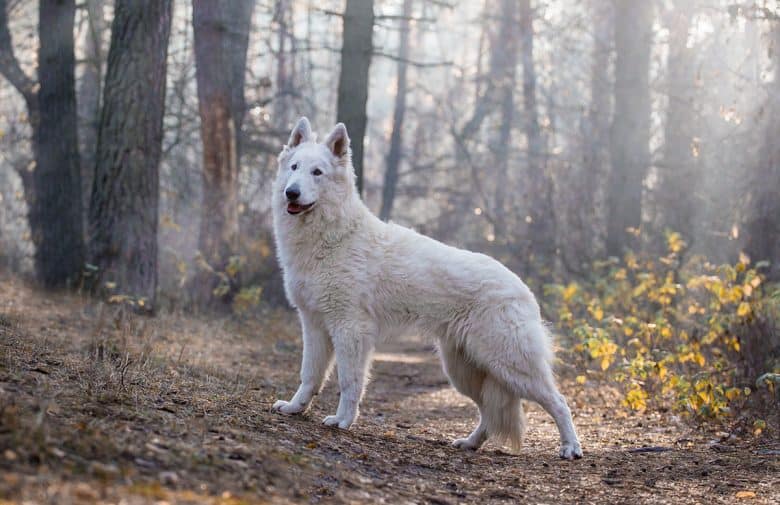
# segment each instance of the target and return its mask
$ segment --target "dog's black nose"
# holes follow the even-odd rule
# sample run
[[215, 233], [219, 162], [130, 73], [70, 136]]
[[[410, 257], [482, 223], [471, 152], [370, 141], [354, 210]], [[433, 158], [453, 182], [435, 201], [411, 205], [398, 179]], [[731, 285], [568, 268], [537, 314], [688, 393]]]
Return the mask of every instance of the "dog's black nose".
[[297, 200], [300, 196], [300, 190], [298, 186], [297, 185], [293, 185], [285, 190], [285, 194], [288, 200], [293, 201]]

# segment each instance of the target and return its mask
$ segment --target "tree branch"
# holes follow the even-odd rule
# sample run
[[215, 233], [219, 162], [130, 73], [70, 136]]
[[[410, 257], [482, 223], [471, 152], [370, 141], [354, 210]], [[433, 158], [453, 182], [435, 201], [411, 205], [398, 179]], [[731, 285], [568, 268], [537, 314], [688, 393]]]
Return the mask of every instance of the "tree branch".
[[376, 15], [374, 20], [406, 20], [419, 23], [424, 22], [431, 23], [435, 23], [437, 20], [434, 18], [422, 17], [418, 17], [398, 15]]
[[312, 10], [316, 12], [319, 12], [326, 15], [339, 17], [343, 17], [343, 13], [340, 12], [318, 7], [313, 7]]
[[452, 66], [453, 62], [449, 61], [439, 62], [420, 62], [402, 58], [396, 55], [391, 54], [382, 52], [374, 51], [372, 55], [376, 56], [388, 58], [394, 61], [404, 62], [410, 65], [421, 68], [425, 68], [445, 66]]
[[456, 4], [447, 2], [442, 0], [425, 0], [427, 4], [428, 3], [442, 8], [449, 9], [454, 9], [456, 6]]
[[749, 2], [742, 4], [734, 4], [727, 7], [730, 16], [733, 18], [740, 16], [744, 16], [746, 19], [761, 20], [780, 21], [780, 11], [777, 12], [768, 7], [763, 7]]
[[8, 22], [6, 0], [0, 0], [0, 72], [24, 98], [29, 108], [34, 111], [36, 104], [37, 83], [25, 74], [14, 54]]

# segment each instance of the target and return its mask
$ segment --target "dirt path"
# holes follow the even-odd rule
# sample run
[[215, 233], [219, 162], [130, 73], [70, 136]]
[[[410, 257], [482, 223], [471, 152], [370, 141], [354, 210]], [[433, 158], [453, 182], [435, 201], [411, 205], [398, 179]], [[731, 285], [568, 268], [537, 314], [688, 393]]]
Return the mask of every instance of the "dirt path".
[[380, 349], [359, 422], [348, 432], [322, 427], [319, 421], [335, 410], [338, 396], [333, 380], [306, 416], [289, 418], [268, 412], [275, 398], [289, 398], [297, 384], [300, 349], [296, 320], [288, 313], [266, 312], [254, 322], [202, 321], [171, 314], [150, 320], [133, 320], [74, 297], [42, 295], [13, 279], [0, 278], [0, 503], [210, 503], [227, 505], [300, 502], [345, 503], [777, 503], [780, 499], [780, 448], [776, 440], [743, 440], [722, 434], [696, 431], [670, 413], [629, 416], [622, 413], [615, 391], [595, 382], [579, 386], [564, 373], [560, 383], [570, 402], [586, 455], [575, 463], [557, 459], [558, 437], [552, 420], [535, 406], [530, 406], [528, 440], [520, 455], [511, 455], [490, 444], [477, 453], [451, 449], [449, 442], [468, 433], [476, 420], [476, 409], [448, 385], [432, 348], [411, 338]]

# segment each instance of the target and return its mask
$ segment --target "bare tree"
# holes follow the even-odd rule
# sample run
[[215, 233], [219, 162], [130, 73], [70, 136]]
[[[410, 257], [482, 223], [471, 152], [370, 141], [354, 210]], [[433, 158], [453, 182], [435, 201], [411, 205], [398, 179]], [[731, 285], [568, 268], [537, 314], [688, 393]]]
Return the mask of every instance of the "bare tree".
[[692, 153], [694, 138], [696, 61], [694, 57], [696, 48], [688, 47], [689, 31], [694, 12], [691, 0], [679, 0], [674, 3], [674, 8], [666, 13], [666, 19], [669, 30], [669, 50], [666, 74], [666, 84], [668, 100], [664, 130], [663, 158], [659, 168], [659, 184], [654, 196], [656, 202], [658, 223], [661, 230], [668, 229], [681, 233], [688, 241], [694, 237], [694, 217], [698, 204], [695, 194], [699, 177], [697, 170], [697, 161]]
[[[489, 50], [487, 68], [478, 73], [475, 99], [471, 113], [466, 122], [460, 127], [451, 127], [451, 133], [455, 142], [455, 165], [459, 167], [464, 166], [471, 172], [471, 181], [475, 184], [473, 188], [482, 202], [485, 217], [493, 227], [501, 229], [502, 225], [497, 222], [505, 216], [497, 217], [495, 210], [500, 208], [495, 199], [489, 197], [479, 178], [477, 171], [480, 167], [475, 166], [472, 152], [479, 137], [479, 133], [487, 119], [492, 115], [501, 103], [501, 97], [511, 93], [510, 100], [514, 103], [514, 88], [516, 84], [517, 44], [517, 17], [513, 14], [510, 18], [504, 14], [506, 9], [516, 12], [515, 3], [502, 0], [498, 11], [500, 15], [495, 15], [494, 0], [484, 0], [480, 40], [480, 47], [484, 38], [488, 42]], [[441, 229], [452, 230], [460, 225], [461, 213], [448, 212], [442, 215]], [[483, 70], [481, 49], [477, 55], [477, 68]], [[515, 39], [510, 47], [506, 47], [506, 39], [510, 34]], [[499, 233], [498, 238], [505, 243], [510, 238]], [[509, 156], [509, 147], [506, 143], [508, 136], [505, 140], [505, 154]], [[512, 83], [501, 83], [501, 77], [510, 79]], [[503, 153], [497, 152], [494, 145], [494, 155], [500, 157]], [[498, 195], [499, 203], [503, 208], [502, 196]], [[510, 135], [511, 127], [501, 134]], [[506, 169], [502, 174], [506, 178]], [[508, 56], [511, 62], [507, 61]]]
[[525, 131], [528, 148], [528, 171], [526, 179], [528, 183], [524, 189], [525, 199], [528, 203], [528, 211], [525, 220], [528, 224], [528, 232], [525, 238], [529, 245], [528, 260], [550, 264], [555, 255], [556, 246], [555, 239], [555, 215], [552, 203], [552, 182], [546, 163], [546, 149], [540, 128], [536, 92], [537, 84], [536, 69], [534, 63], [534, 33], [533, 22], [534, 14], [529, 0], [519, 0], [523, 78], [523, 105]]
[[278, 27], [277, 35], [276, 74], [276, 98], [273, 105], [273, 115], [277, 125], [286, 131], [290, 123], [297, 120], [294, 100], [295, 88], [295, 57], [295, 37], [291, 31], [293, 27], [293, 6], [291, 0], [275, 0], [274, 5], [273, 20]]
[[363, 183], [363, 163], [364, 141], [367, 121], [366, 106], [368, 97], [369, 73], [373, 50], [374, 13], [373, 8], [374, 0], [347, 0], [343, 16], [343, 40], [341, 52], [341, 64], [338, 87], [337, 120], [347, 126], [351, 138], [352, 160], [356, 175], [357, 190], [362, 193]]
[[590, 97], [587, 111], [583, 118], [580, 128], [582, 156], [582, 163], [573, 163], [566, 181], [562, 179], [556, 189], [561, 193], [562, 208], [558, 209], [560, 257], [565, 267], [572, 273], [585, 273], [595, 259], [601, 256], [603, 252], [605, 230], [604, 213], [604, 184], [609, 172], [609, 132], [612, 102], [610, 65], [613, 46], [613, 0], [589, 0], [589, 16], [592, 21], [593, 43], [591, 54], [589, 83]]
[[755, 166], [751, 175], [748, 208], [748, 218], [745, 226], [747, 237], [745, 249], [753, 261], [769, 260], [770, 264], [768, 275], [771, 279], [780, 280], [780, 205], [780, 144], [777, 139], [780, 131], [780, 19], [774, 19], [770, 37], [770, 49], [774, 78], [768, 88], [769, 98], [766, 108], [767, 114], [765, 138], [759, 154], [759, 161]]
[[611, 129], [611, 158], [612, 172], [608, 180], [607, 197], [607, 236], [606, 243], [607, 253], [612, 256], [622, 256], [625, 246], [632, 246], [627, 229], [640, 229], [642, 216], [642, 198], [643, 182], [650, 164], [649, 144], [650, 140], [650, 119], [651, 107], [649, 77], [650, 54], [653, 41], [653, 1], [616, 0], [615, 23], [615, 48], [616, 54], [614, 95], [615, 99], [614, 117]]
[[[510, 240], [507, 236], [506, 223], [507, 210], [505, 206], [505, 197], [507, 189], [510, 150], [515, 111], [516, 70], [518, 57], [518, 4], [517, 0], [501, 0], [499, 30], [493, 42], [496, 56], [500, 61], [494, 62], [497, 73], [494, 77], [497, 82], [497, 94], [500, 107], [500, 123], [498, 137], [493, 149], [496, 161], [495, 165], [496, 173], [494, 224], [494, 231], [499, 243], [506, 243]], [[537, 121], [535, 116], [526, 118], [529, 123]], [[535, 115], [535, 100], [531, 104]], [[525, 0], [518, 2], [523, 5]], [[521, 25], [520, 30], [525, 27]]]
[[78, 277], [82, 270], [84, 255], [79, 157], [78, 150], [76, 101], [74, 71], [74, 34], [75, 0], [41, 0], [39, 4], [38, 82], [25, 74], [14, 54], [8, 23], [6, 0], [0, 0], [0, 72], [25, 99], [32, 131], [32, 142], [34, 165], [18, 171], [23, 183], [30, 227], [35, 248], [35, 266], [38, 279], [46, 286], [62, 286]]
[[[108, 28], [104, 12], [105, 0], [86, 0], [84, 4], [86, 11], [87, 28], [85, 37], [83, 70], [78, 84], [77, 95], [79, 122], [79, 135], [81, 166], [82, 186], [84, 194], [89, 195], [92, 183], [92, 176], [95, 165], [95, 154], [97, 143], [98, 126], [100, 118], [100, 100], [102, 92], [102, 81], [105, 58], [104, 37], [105, 30]], [[84, 197], [85, 215], [88, 210], [89, 199]]]
[[244, 90], [247, 51], [254, 0], [193, 0], [193, 20], [201, 136], [203, 144], [203, 198], [199, 242], [199, 250], [210, 269], [203, 269], [195, 279], [196, 301], [201, 304], [209, 303], [218, 295], [225, 298], [232, 290], [215, 291], [221, 280], [209, 270], [225, 271], [231, 256], [236, 253], [239, 235], [238, 198], [242, 127], [246, 108]]
[[399, 38], [399, 46], [397, 67], [396, 92], [394, 104], [393, 121], [389, 152], [386, 158], [386, 167], [379, 218], [386, 221], [390, 218], [395, 197], [398, 181], [398, 173], [402, 155], [402, 137], [406, 108], [407, 90], [408, 86], [407, 79], [409, 52], [410, 22], [413, 8], [413, 0], [404, 0], [402, 8]]
[[167, 49], [171, 26], [172, 0], [116, 0], [98, 137], [97, 158], [88, 219], [90, 235], [89, 252], [91, 262], [98, 267], [100, 282], [113, 282], [120, 293], [140, 300], [143, 307], [149, 309], [154, 306], [157, 284], [159, 173], [166, 77]]

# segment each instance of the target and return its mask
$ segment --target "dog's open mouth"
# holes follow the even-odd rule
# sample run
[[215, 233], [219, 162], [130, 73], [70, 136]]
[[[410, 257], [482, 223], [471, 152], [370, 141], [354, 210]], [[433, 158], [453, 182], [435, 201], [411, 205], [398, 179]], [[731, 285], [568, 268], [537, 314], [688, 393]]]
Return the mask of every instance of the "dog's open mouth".
[[310, 203], [304, 205], [293, 202], [289, 202], [287, 208], [287, 212], [292, 215], [296, 215], [307, 211], [312, 208], [315, 202]]

